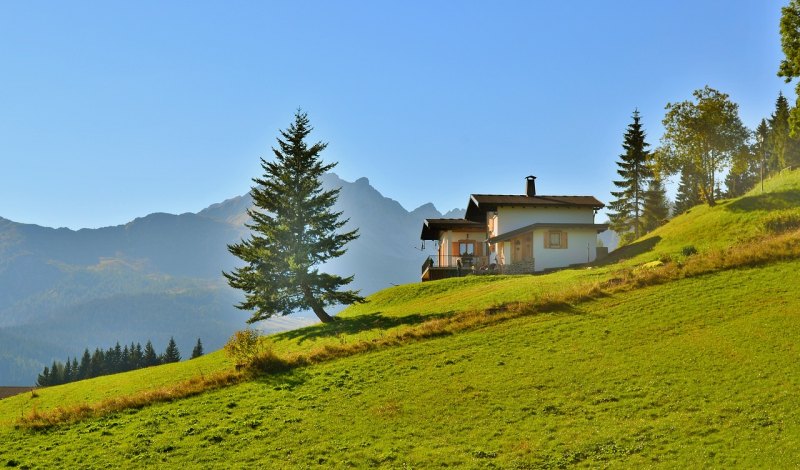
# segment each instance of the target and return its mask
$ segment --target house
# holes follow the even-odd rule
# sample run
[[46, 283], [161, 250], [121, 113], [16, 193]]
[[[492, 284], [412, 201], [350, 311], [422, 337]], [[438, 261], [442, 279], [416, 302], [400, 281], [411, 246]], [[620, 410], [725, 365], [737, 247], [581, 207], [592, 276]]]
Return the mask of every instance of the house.
[[426, 219], [422, 227], [421, 240], [437, 241], [437, 254], [428, 258], [422, 266], [422, 280], [427, 281], [473, 273], [531, 273], [593, 262], [597, 256], [597, 234], [608, 229], [607, 225], [594, 223], [595, 215], [605, 205], [592, 196], [554, 196], [536, 195], [535, 176], [527, 176], [526, 181], [526, 192], [522, 195], [471, 194], [464, 219]]

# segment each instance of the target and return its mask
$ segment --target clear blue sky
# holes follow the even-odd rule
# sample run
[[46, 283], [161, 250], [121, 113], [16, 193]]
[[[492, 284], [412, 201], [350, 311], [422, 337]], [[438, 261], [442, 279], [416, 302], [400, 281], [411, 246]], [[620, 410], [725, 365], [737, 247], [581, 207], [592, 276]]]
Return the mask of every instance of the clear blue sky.
[[17, 221], [74, 228], [115, 225], [152, 212], [186, 213], [246, 192], [259, 172], [259, 157], [268, 156], [278, 130], [287, 126], [298, 106], [307, 111], [316, 131], [314, 137], [330, 143], [323, 158], [340, 162], [335, 171], [349, 182], [365, 175], [378, 190], [410, 209], [431, 201], [441, 210], [465, 206], [469, 193], [521, 193], [524, 176], [535, 173], [540, 194], [591, 194], [608, 203], [623, 134], [634, 108], [640, 109], [651, 145], [658, 144], [665, 103], [690, 99], [692, 91], [707, 84], [729, 94], [740, 106], [741, 119], [751, 128], [771, 112], [780, 89], [794, 102], [793, 89], [775, 75], [781, 55], [778, 30], [780, 9], [787, 1], [744, 0], [644, 1], [560, 1], [238, 2], [1, 2], [0, 11], [0, 216]]

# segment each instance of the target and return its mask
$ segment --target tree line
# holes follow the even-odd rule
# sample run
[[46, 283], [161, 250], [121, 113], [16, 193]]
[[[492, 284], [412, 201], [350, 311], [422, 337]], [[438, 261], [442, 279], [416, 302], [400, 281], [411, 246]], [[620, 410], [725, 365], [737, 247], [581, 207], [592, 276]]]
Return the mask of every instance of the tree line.
[[[650, 151], [639, 111], [635, 110], [623, 138], [623, 151], [617, 163], [619, 180], [614, 181], [617, 191], [611, 192], [614, 199], [609, 204], [610, 227], [619, 234], [622, 244], [632, 241], [662, 225], [670, 217], [684, 213], [693, 206], [704, 203], [713, 206], [720, 199], [740, 196], [756, 186], [760, 181], [785, 169], [800, 167], [800, 138], [791, 135], [790, 115], [795, 111], [781, 92], [777, 97], [773, 113], [762, 120], [754, 132], [743, 125], [738, 113], [738, 105], [730, 100], [730, 96], [707, 86], [693, 92], [693, 99], [665, 105], [666, 113], [662, 121], [664, 133], [657, 148]], [[675, 174], [679, 179], [675, 201], [669, 201], [664, 184], [665, 179]]]
[[[72, 358], [68, 357], [65, 362], [54, 361], [50, 367], [46, 367], [38, 376], [36, 384], [42, 387], [62, 384], [95, 377], [130, 371], [152, 366], [181, 361], [181, 355], [173, 337], [171, 337], [163, 353], [157, 354], [149, 339], [143, 349], [140, 343], [132, 343], [123, 347], [117, 342], [115, 346], [104, 350], [96, 348], [93, 354], [86, 348], [80, 360], [76, 357]], [[199, 337], [192, 352], [191, 359], [203, 356], [203, 346]]]
[[[685, 212], [695, 205], [705, 203], [713, 207], [720, 198], [741, 196], [765, 179], [785, 169], [800, 167], [800, 82], [796, 86], [798, 102], [793, 108], [780, 92], [771, 115], [762, 119], [754, 131], [743, 125], [738, 113], [738, 105], [726, 94], [707, 86], [693, 92], [693, 100], [667, 104], [663, 121], [664, 131], [659, 147], [651, 151], [637, 109], [633, 114], [633, 120], [624, 134], [623, 153], [617, 163], [620, 179], [613, 182], [618, 190], [611, 193], [615, 199], [609, 203], [610, 227], [620, 235], [621, 244], [625, 244], [655, 229], [671, 217]], [[781, 61], [777, 74], [788, 82], [800, 76], [800, 0], [791, 0], [783, 9], [780, 23], [781, 43], [785, 58]], [[663, 181], [674, 174], [679, 177], [676, 198], [672, 203], [667, 198]]]

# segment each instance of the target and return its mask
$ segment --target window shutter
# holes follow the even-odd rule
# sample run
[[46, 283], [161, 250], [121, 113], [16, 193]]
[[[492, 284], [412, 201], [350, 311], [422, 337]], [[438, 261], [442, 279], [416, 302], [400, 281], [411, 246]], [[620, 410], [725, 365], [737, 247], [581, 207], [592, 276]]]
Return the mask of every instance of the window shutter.
[[452, 245], [451, 252], [451, 256], [460, 256], [459, 247], [459, 243], [457, 242], [452, 242], [451, 247]]
[[550, 248], [550, 233], [551, 232], [547, 231], [543, 234], [544, 242], [544, 248]]
[[568, 249], [568, 239], [567, 232], [563, 231], [561, 232], [562, 244], [562, 248], [566, 249], [567, 247]]
[[475, 245], [475, 255], [476, 257], [480, 257], [483, 256], [483, 243], [479, 242], [476, 242]]

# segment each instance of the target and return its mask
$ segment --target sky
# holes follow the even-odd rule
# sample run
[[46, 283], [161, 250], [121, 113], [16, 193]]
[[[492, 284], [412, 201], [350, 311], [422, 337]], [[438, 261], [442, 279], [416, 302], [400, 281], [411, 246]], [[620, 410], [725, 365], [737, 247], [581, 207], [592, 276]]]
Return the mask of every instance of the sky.
[[288, 127], [298, 107], [307, 113], [315, 129], [311, 139], [329, 142], [322, 159], [339, 163], [334, 172], [349, 182], [365, 176], [377, 190], [411, 210], [429, 201], [442, 211], [465, 207], [470, 193], [518, 194], [524, 192], [524, 176], [534, 174], [539, 194], [592, 195], [608, 203], [624, 133], [635, 108], [640, 111], [650, 145], [658, 146], [665, 104], [691, 99], [692, 90], [708, 85], [728, 94], [740, 107], [741, 120], [751, 129], [771, 113], [780, 90], [794, 103], [794, 87], [775, 75], [782, 56], [778, 26], [783, 0], [610, 1], [427, 1], [274, 1], [0, 2], [0, 218], [52, 227], [89, 228], [121, 224], [154, 212], [196, 212], [207, 206], [249, 192], [253, 177], [261, 176], [260, 158], [269, 158], [279, 130]]

